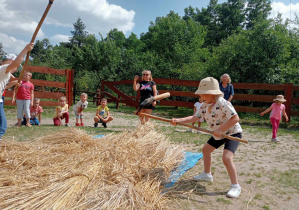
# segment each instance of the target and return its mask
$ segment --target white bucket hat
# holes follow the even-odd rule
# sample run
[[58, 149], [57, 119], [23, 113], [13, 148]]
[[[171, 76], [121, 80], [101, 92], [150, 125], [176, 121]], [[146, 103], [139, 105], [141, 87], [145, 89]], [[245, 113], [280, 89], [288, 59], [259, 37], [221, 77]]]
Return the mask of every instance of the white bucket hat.
[[6, 54], [3, 58], [2, 60], [13, 60], [14, 61], [15, 60], [17, 56], [14, 54]]
[[202, 79], [200, 82], [198, 89], [195, 93], [196, 94], [206, 94], [219, 95], [223, 95], [223, 92], [221, 91], [220, 90], [218, 81], [214, 78], [212, 77], [209, 77]]
[[286, 100], [285, 100], [283, 95], [277, 95], [275, 99], [272, 101], [279, 101], [286, 102]]

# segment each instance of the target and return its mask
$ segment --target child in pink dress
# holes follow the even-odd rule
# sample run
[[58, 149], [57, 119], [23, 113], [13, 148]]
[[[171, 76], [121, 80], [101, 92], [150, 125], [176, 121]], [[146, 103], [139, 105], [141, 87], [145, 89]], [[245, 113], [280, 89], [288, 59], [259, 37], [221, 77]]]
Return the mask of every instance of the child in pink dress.
[[274, 100], [275, 104], [274, 102], [270, 107], [260, 114], [262, 116], [266, 113], [270, 111], [271, 111], [270, 118], [270, 119], [272, 126], [272, 137], [271, 142], [279, 142], [279, 140], [277, 138], [277, 133], [279, 125], [281, 118], [282, 113], [286, 119], [286, 121], [288, 121], [288, 117], [285, 111], [285, 105], [281, 103], [287, 102], [286, 101], [283, 95], [277, 95], [277, 96]]

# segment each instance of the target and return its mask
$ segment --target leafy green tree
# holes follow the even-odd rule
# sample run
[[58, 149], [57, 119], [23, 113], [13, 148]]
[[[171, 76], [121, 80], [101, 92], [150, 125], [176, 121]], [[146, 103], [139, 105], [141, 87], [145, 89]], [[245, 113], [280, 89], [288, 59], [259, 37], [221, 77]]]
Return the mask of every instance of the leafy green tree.
[[165, 17], [157, 17], [155, 23], [151, 23], [148, 33], [141, 36], [141, 41], [147, 44], [147, 49], [152, 52], [156, 53], [160, 58], [160, 63], [157, 67], [158, 74], [164, 78], [179, 78], [178, 71], [173, 71], [176, 69], [182, 69], [183, 64], [197, 61], [201, 62], [208, 57], [207, 50], [202, 48], [206, 34], [204, 28], [192, 19], [184, 20], [177, 14], [172, 11]]
[[266, 21], [271, 11], [271, 0], [247, 0], [248, 4], [247, 3], [246, 14], [246, 19], [245, 26], [247, 30], [252, 29], [256, 23]]
[[0, 43], [0, 58], [2, 58], [5, 54], [5, 52], [4, 52], [2, 43]]
[[123, 32], [121, 31], [116, 30], [118, 29], [114, 29], [110, 31], [109, 32], [107, 35], [107, 39], [106, 37], [105, 41], [110, 40], [110, 41], [114, 41], [117, 47], [123, 48], [124, 45], [126, 41], [126, 38]]
[[224, 73], [228, 73], [233, 78], [233, 82], [239, 82], [244, 83], [248, 82], [263, 83], [274, 83], [279, 82], [281, 68], [290, 57], [289, 40], [286, 31], [278, 30], [277, 26], [271, 26], [268, 21], [257, 23], [252, 31], [244, 31], [238, 34], [231, 35], [228, 39], [223, 41], [219, 47], [215, 48], [212, 58], [209, 59], [206, 72], [217, 78]]
[[86, 32], [85, 29], [86, 27], [81, 18], [79, 17], [75, 23], [73, 24], [74, 28], [74, 31], [71, 31], [72, 37], [71, 36], [69, 40], [72, 47], [77, 47], [81, 48], [84, 43], [86, 38], [88, 34], [87, 30]]
[[46, 55], [48, 51], [52, 50], [53, 46], [50, 43], [48, 39], [43, 39], [42, 41], [38, 40], [36, 41], [33, 49], [32, 50], [30, 54], [30, 56], [34, 58], [33, 64], [36, 65], [38, 65], [40, 63], [46, 63], [48, 59], [47, 55]]

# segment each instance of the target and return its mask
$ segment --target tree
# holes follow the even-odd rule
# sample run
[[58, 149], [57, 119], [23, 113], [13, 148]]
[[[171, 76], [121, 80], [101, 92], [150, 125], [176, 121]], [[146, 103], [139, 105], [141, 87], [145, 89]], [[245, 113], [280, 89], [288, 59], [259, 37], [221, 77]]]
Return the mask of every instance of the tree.
[[[192, 19], [185, 20], [181, 19], [179, 15], [172, 11], [165, 17], [157, 17], [155, 23], [151, 23], [149, 28], [149, 32], [145, 34], [140, 38], [147, 46], [147, 50], [148, 50], [159, 56], [160, 63], [157, 70], [159, 75], [165, 78], [179, 78], [180, 74], [179, 73], [182, 69], [183, 65], [192, 62], [203, 62], [207, 57], [207, 50], [202, 48], [206, 34], [204, 28]], [[177, 69], [178, 71], [174, 70]]]
[[0, 44], [0, 58], [2, 58], [5, 54], [5, 52], [3, 50], [3, 46], [1, 42]]
[[74, 28], [74, 31], [71, 31], [72, 36], [69, 40], [71, 44], [73, 47], [77, 47], [81, 48], [84, 43], [86, 38], [88, 34], [88, 32], [86, 31], [84, 31], [86, 27], [80, 17], [79, 17], [75, 23], [73, 24]]
[[256, 23], [266, 21], [271, 11], [271, 1], [269, 0], [247, 0], [248, 4], [247, 3], [246, 14], [246, 19], [245, 26], [247, 30], [249, 30], [253, 28]]
[[34, 58], [34, 63], [32, 64], [43, 63], [47, 62], [48, 58], [47, 55], [46, 55], [48, 51], [52, 49], [53, 47], [50, 43], [48, 39], [44, 38], [46, 39], [41, 40], [43, 41], [37, 40], [35, 43], [34, 47], [31, 52], [30, 55], [30, 56]]

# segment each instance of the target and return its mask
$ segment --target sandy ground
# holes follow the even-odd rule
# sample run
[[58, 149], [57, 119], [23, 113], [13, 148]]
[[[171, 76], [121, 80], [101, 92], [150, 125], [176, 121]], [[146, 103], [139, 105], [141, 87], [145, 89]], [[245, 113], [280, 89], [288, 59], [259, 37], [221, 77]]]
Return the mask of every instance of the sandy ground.
[[[284, 172], [291, 172], [291, 170], [299, 170], [299, 139], [289, 135], [279, 136], [282, 141], [278, 143], [272, 143], [269, 141], [271, 137], [271, 130], [266, 134], [260, 134], [253, 129], [244, 129], [243, 138], [249, 140], [249, 144], [241, 143], [235, 156], [235, 162], [238, 170], [239, 182], [242, 187], [242, 193], [238, 199], [229, 199], [225, 195], [229, 188], [230, 181], [222, 161], [221, 157], [223, 149], [222, 147], [213, 153], [213, 160], [212, 171], [214, 175], [214, 181], [212, 184], [192, 181], [192, 177], [203, 171], [203, 160], [199, 161], [196, 166], [184, 174], [175, 186], [176, 192], [171, 193], [168, 209], [271, 209], [299, 209], [299, 191], [290, 186], [286, 187], [279, 180]], [[138, 118], [126, 118], [124, 113], [111, 113], [117, 119], [108, 124], [110, 130], [121, 130], [123, 126], [137, 126], [139, 123]], [[188, 144], [186, 150], [198, 153], [203, 145], [199, 146]], [[86, 126], [93, 126], [93, 113], [86, 113], [85, 117], [90, 120], [84, 122]], [[49, 118], [43, 118], [43, 124], [51, 124], [54, 122]], [[13, 126], [16, 121], [12, 119], [8, 119], [8, 125]], [[73, 127], [75, 123], [74, 117], [70, 117], [70, 123]], [[186, 132], [186, 128], [180, 128], [180, 132]], [[162, 126], [172, 126], [165, 123]], [[292, 176], [285, 176], [286, 180]], [[202, 135], [198, 134], [199, 138]]]

